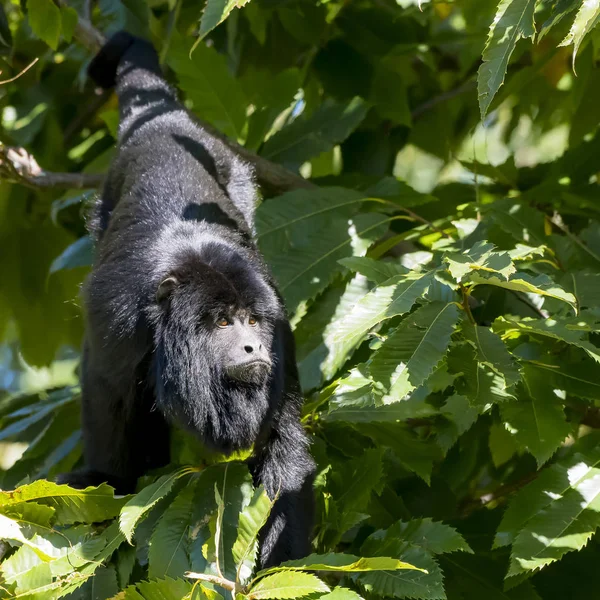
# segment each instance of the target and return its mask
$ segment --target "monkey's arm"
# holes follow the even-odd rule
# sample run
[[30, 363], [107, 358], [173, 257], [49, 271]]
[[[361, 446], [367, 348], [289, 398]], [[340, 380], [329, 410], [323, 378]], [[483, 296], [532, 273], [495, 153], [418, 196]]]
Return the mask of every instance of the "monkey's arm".
[[312, 485], [314, 478], [315, 464], [308, 451], [308, 440], [297, 417], [292, 414], [284, 414], [281, 419], [273, 428], [270, 436], [267, 441], [257, 452], [251, 465], [256, 485], [262, 484], [270, 498], [277, 498], [269, 519], [261, 533], [260, 546], [260, 568], [267, 568], [285, 561], [303, 557], [309, 553], [310, 535], [313, 522], [314, 502]]

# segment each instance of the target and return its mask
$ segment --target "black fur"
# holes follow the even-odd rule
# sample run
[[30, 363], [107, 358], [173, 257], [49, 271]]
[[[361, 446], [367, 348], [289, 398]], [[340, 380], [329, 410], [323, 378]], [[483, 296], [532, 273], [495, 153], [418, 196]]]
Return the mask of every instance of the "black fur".
[[[80, 487], [108, 480], [120, 493], [133, 491], [137, 478], [147, 470], [169, 462], [168, 422], [172, 419], [194, 431], [204, 443], [225, 453], [255, 445], [250, 465], [256, 484], [262, 483], [271, 497], [280, 494], [261, 540], [260, 566], [265, 567], [308, 554], [313, 505], [312, 484], [314, 466], [299, 418], [302, 399], [298, 381], [293, 337], [281, 299], [271, 276], [252, 239], [256, 192], [250, 167], [194, 121], [161, 76], [156, 53], [150, 44], [121, 32], [109, 41], [90, 65], [89, 72], [103, 87], [115, 83], [120, 105], [118, 153], [112, 165], [91, 225], [98, 243], [96, 261], [84, 289], [87, 325], [82, 365], [84, 456], [87, 469], [62, 478]], [[221, 327], [215, 324], [224, 315], [232, 325]]]

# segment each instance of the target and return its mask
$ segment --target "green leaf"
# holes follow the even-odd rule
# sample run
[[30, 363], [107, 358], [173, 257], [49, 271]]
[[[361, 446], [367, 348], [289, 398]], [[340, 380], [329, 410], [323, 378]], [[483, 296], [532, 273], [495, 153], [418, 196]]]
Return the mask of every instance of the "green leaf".
[[430, 442], [421, 440], [412, 432], [407, 430], [403, 424], [379, 423], [377, 424], [362, 424], [359, 431], [372, 438], [377, 445], [389, 448], [393, 450], [398, 461], [408, 470], [415, 473], [429, 485], [434, 462], [442, 457], [439, 448]]
[[251, 0], [208, 0], [201, 18], [199, 34], [199, 39], [203, 39], [207, 34], [226, 19], [234, 8], [241, 8]]
[[412, 569], [417, 568], [394, 558], [382, 557], [361, 558], [354, 555], [337, 553], [329, 553], [327, 554], [312, 554], [302, 559], [284, 562], [281, 566], [262, 571], [257, 574], [257, 578], [273, 572], [284, 570], [301, 570], [343, 572], [361, 572], [385, 570]]
[[448, 254], [444, 257], [444, 261], [449, 264], [448, 269], [453, 278], [458, 282], [461, 282], [465, 276], [473, 271], [481, 270], [487, 272], [492, 272], [496, 273], [506, 280], [517, 271], [509, 254], [505, 252], [493, 252], [494, 245], [483, 241], [476, 244], [472, 248], [461, 253], [456, 253]]
[[543, 24], [540, 30], [538, 41], [542, 40], [544, 36], [566, 16], [577, 8], [577, 4], [571, 0], [557, 0], [552, 8], [552, 12], [549, 18]]
[[195, 49], [191, 58], [190, 53], [191, 44], [174, 32], [167, 58], [168, 65], [175, 71], [181, 88], [193, 104], [193, 110], [224, 133], [236, 139], [242, 138], [244, 125], [246, 121], [245, 108], [247, 104], [240, 84], [232, 76], [227, 68], [226, 59], [213, 48], [200, 44]]
[[301, 379], [302, 389], [307, 392], [318, 386], [324, 381], [331, 379], [343, 365], [346, 359], [346, 348], [335, 341], [339, 321], [346, 317], [352, 310], [356, 304], [368, 291], [368, 284], [364, 277], [358, 275], [345, 284], [341, 283], [331, 287], [320, 297], [318, 302], [312, 304], [309, 310], [295, 330], [295, 334], [297, 349], [297, 361]]
[[[489, 209], [489, 213], [495, 223], [499, 225], [502, 229], [513, 236], [516, 241], [520, 242], [524, 242], [529, 245], [543, 246], [548, 243], [549, 238], [545, 231], [545, 215], [541, 212], [533, 208], [526, 203], [517, 199], [507, 198], [502, 200], [494, 202]], [[515, 260], [519, 260], [519, 254], [516, 254]], [[510, 251], [511, 257], [515, 251]]]
[[349, 350], [355, 347], [371, 329], [383, 321], [410, 311], [417, 299], [426, 293], [434, 278], [434, 271], [396, 276], [381, 284], [362, 298], [356, 305], [353, 311], [338, 324], [338, 329], [335, 341], [343, 345]]
[[218, 467], [222, 474], [216, 481], [214, 487], [218, 510], [215, 534], [215, 545], [220, 572], [229, 580], [235, 580], [239, 572], [233, 555], [232, 550], [239, 536], [239, 518], [245, 507], [249, 505], [253, 496], [253, 489], [250, 474], [247, 467], [240, 463], [227, 463]]
[[152, 579], [167, 577], [178, 577], [191, 568], [187, 550], [188, 538], [188, 531], [192, 523], [193, 505], [196, 486], [191, 482], [178, 495], [161, 516], [150, 538], [148, 561], [148, 576]]
[[445, 453], [455, 444], [459, 437], [471, 428], [476, 421], [479, 415], [479, 411], [475, 408], [471, 406], [469, 401], [466, 397], [459, 394], [453, 394], [446, 402], [439, 411], [449, 422], [438, 425], [437, 443]]
[[0, 514], [0, 539], [15, 541], [20, 543], [29, 547], [44, 560], [49, 560], [52, 558], [36, 544], [31, 541], [24, 535], [22, 527], [17, 521]]
[[561, 558], [568, 552], [579, 550], [584, 547], [600, 525], [600, 469], [591, 466], [585, 459], [567, 469], [563, 486], [568, 485], [567, 490], [560, 496], [553, 495], [549, 502], [530, 519], [516, 537], [513, 543], [508, 577], [514, 576], [544, 567]]
[[183, 476], [190, 473], [188, 466], [171, 473], [160, 477], [157, 481], [146, 487], [140, 492], [132, 497], [123, 507], [120, 514], [119, 521], [120, 529], [129, 543], [132, 543], [133, 534], [139, 521], [159, 500], [167, 495], [171, 490], [175, 482]]
[[50, 273], [54, 273], [61, 270], [91, 265], [93, 258], [93, 242], [89, 236], [83, 236], [64, 250], [52, 263], [50, 267]]
[[308, 118], [301, 116], [272, 136], [265, 144], [261, 154], [267, 159], [277, 162], [298, 165], [322, 153], [332, 149], [334, 145], [342, 142], [355, 130], [365, 117], [369, 107], [361, 98], [357, 97], [344, 104], [338, 104], [328, 99]]
[[463, 344], [451, 348], [447, 359], [449, 370], [453, 373], [460, 375], [455, 385], [458, 393], [464, 395], [470, 400], [471, 404], [479, 410], [483, 410], [489, 405], [515, 399], [513, 393], [507, 390], [504, 378], [484, 364], [477, 362], [475, 350], [471, 344]]
[[390, 218], [376, 213], [359, 214], [346, 222], [344, 227], [335, 226], [326, 236], [322, 231], [306, 234], [306, 244], [301, 247], [291, 249], [287, 252], [280, 252], [270, 259], [271, 266], [289, 310], [293, 312], [301, 302], [309, 300], [323, 291], [342, 267], [338, 263], [339, 259], [354, 255], [364, 255], [369, 247], [385, 234]]
[[382, 464], [382, 449], [369, 449], [360, 457], [347, 462], [334, 476], [334, 497], [341, 513], [363, 510], [366, 506], [373, 489], [380, 481], [383, 475]]
[[460, 309], [453, 303], [432, 302], [420, 308], [411, 315], [388, 337], [379, 350], [374, 353], [369, 366], [369, 371], [373, 378], [387, 392], [383, 403], [389, 403], [403, 398], [427, 379], [446, 353], [452, 334], [461, 315]]
[[[250, 502], [242, 512], [239, 517], [238, 535], [232, 549], [233, 557], [237, 567], [237, 582], [247, 578], [253, 571], [256, 561], [256, 556], [258, 547], [257, 542], [258, 534], [268, 519], [273, 503], [269, 498], [263, 487], [261, 486], [256, 489]], [[248, 571], [243, 578], [242, 568]]]
[[571, 44], [574, 46], [572, 60], [574, 69], [576, 57], [582, 42], [585, 37], [597, 24], [600, 19], [600, 0], [585, 0], [580, 7], [570, 30], [565, 39], [561, 42], [560, 46], [567, 46]]
[[548, 461], [572, 430], [566, 421], [561, 401], [553, 394], [551, 388], [544, 389], [540, 386], [534, 386], [534, 381], [527, 377], [524, 384], [518, 386], [518, 399], [501, 404], [501, 412], [503, 420], [521, 447], [526, 448], [534, 455], [539, 467]]
[[398, 263], [372, 259], [365, 257], [350, 257], [339, 260], [340, 264], [355, 272], [360, 274], [377, 284], [381, 284], [398, 275], [406, 275], [410, 270]]
[[[399, 542], [397, 548], [401, 559], [417, 566], [420, 570], [377, 571], [358, 575], [357, 579], [368, 592], [381, 597], [404, 598], [412, 598], [420, 600], [445, 600], [442, 571], [431, 554], [420, 548]], [[379, 541], [377, 537], [379, 532], [368, 538], [367, 543], [372, 540]]]
[[494, 274], [478, 272], [473, 272], [469, 275], [469, 279], [476, 284], [483, 285], [491, 285], [519, 292], [532, 293], [558, 299], [570, 304], [574, 307], [576, 306], [576, 300], [573, 295], [565, 291], [551, 280], [548, 276], [543, 275], [539, 275], [535, 278], [521, 272], [512, 277], [507, 281]]
[[465, 552], [472, 553], [472, 550], [461, 534], [460, 534], [452, 527], [440, 522], [436, 522], [429, 518], [417, 519], [406, 522], [400, 521], [387, 530], [387, 536], [397, 535], [401, 539], [411, 544], [416, 545], [434, 554], [442, 554], [456, 552]]
[[534, 319], [526, 318], [519, 320], [501, 317], [494, 322], [493, 327], [494, 331], [501, 333], [505, 337], [517, 337], [522, 334], [537, 335], [558, 340], [582, 349], [595, 361], [600, 363], [600, 349], [582, 338], [598, 327], [596, 317], [592, 316], [588, 319], [581, 316], [572, 318], [562, 318]]
[[505, 379], [507, 387], [510, 387], [521, 379], [518, 363], [510, 353], [501, 338], [487, 327], [479, 326], [468, 322], [463, 325], [462, 330], [465, 338], [475, 346], [477, 360], [493, 369], [499, 375]]
[[256, 600], [279, 599], [283, 600], [301, 597], [317, 592], [329, 592], [328, 586], [318, 578], [311, 574], [298, 571], [281, 571], [260, 579], [256, 584], [252, 586], [247, 595], [250, 600]]
[[349, 189], [338, 187], [322, 187], [324, 188], [292, 190], [261, 204], [256, 211], [256, 221], [257, 239], [263, 252], [272, 255], [285, 244], [291, 228], [299, 232], [291, 237], [301, 237], [301, 243], [304, 243], [303, 237], [313, 228], [329, 218], [338, 216], [346, 218], [352, 216], [368, 198], [365, 194]]
[[355, 592], [347, 588], [340, 587], [336, 587], [333, 591], [320, 597], [320, 600], [363, 600], [361, 596]]
[[48, 44], [53, 50], [57, 50], [61, 32], [61, 15], [60, 10], [56, 4], [50, 0], [27, 0], [27, 4], [30, 27], [36, 36]]
[[572, 494], [578, 496], [577, 487], [586, 482], [590, 476], [595, 476], [600, 468], [600, 452], [596, 449], [588, 455], [576, 453], [564, 460], [554, 464], [542, 470], [534, 480], [528, 484], [512, 498], [497, 530], [494, 542], [495, 548], [513, 544], [519, 532], [523, 530], [531, 520], [540, 518], [552, 504]]
[[[126, 588], [123, 600], [181, 600], [186, 597], [192, 591], [192, 584], [182, 579], [175, 579], [167, 577], [166, 578], [149, 581], [142, 581], [133, 586]], [[116, 597], [121, 600], [120, 594]]]
[[594, 401], [600, 397], [600, 364], [586, 358], [578, 362], [561, 362], [560, 357], [549, 354], [543, 361], [527, 361], [527, 367], [530, 372], [538, 371], [540, 376], [545, 378], [549, 385], [554, 389], [568, 391], [569, 395]]
[[482, 119], [484, 118], [494, 97], [502, 84], [507, 70], [509, 60], [518, 41], [522, 38], [533, 37], [535, 33], [534, 20], [535, 0], [501, 0], [498, 5], [494, 19], [490, 27], [488, 38], [483, 53], [483, 63], [479, 69], [478, 76], [478, 90], [479, 102]]
[[67, 42], [71, 42], [73, 35], [78, 22], [78, 16], [77, 11], [73, 8], [68, 6], [62, 5], [60, 9], [62, 21], [62, 34], [64, 38]]
[[105, 484], [95, 487], [89, 487], [82, 490], [74, 489], [66, 485], [61, 485], [43, 480], [39, 480], [33, 483], [22, 486], [13, 491], [0, 491], [0, 510], [4, 511], [8, 507], [32, 500], [39, 504], [48, 505], [55, 509], [56, 523], [62, 525], [80, 522], [88, 523], [101, 522], [114, 517], [118, 514], [127, 498], [115, 498], [113, 488]]

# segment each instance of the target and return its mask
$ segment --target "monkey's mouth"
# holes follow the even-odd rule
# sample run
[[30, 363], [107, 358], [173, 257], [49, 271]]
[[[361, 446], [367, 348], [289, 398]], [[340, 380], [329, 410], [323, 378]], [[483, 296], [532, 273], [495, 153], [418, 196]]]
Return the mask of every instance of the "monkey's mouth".
[[228, 377], [237, 381], [245, 383], [258, 384], [263, 384], [271, 370], [271, 363], [262, 359], [255, 359], [246, 362], [226, 367], [225, 371]]

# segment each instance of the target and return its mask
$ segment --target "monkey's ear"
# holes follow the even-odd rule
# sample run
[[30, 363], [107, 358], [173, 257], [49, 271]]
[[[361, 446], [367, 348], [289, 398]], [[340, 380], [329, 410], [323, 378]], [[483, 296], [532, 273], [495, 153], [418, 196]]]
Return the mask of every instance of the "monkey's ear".
[[161, 303], [168, 298], [173, 290], [178, 284], [178, 280], [173, 276], [171, 276], [164, 279], [159, 285], [156, 294], [156, 299], [158, 303]]

